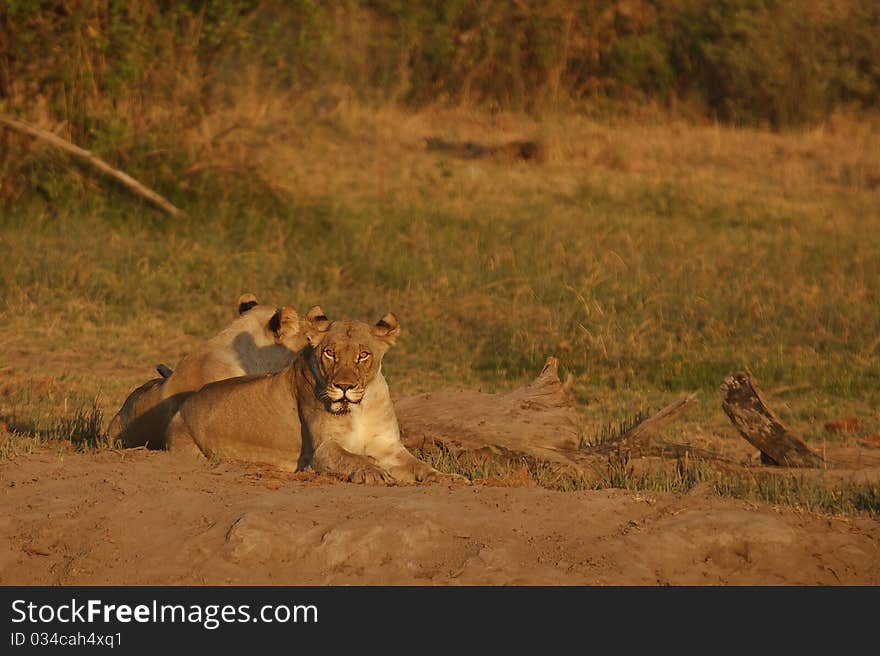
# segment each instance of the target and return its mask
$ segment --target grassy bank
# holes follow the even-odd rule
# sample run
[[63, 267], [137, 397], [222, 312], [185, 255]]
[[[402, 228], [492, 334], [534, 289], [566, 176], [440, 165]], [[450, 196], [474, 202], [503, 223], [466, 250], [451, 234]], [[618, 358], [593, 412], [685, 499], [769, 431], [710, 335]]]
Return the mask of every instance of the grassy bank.
[[[631, 410], [684, 390], [701, 390], [713, 407], [718, 383], [734, 369], [749, 368], [768, 390], [787, 395], [789, 420], [804, 421], [807, 434], [824, 414], [860, 410], [866, 431], [875, 426], [880, 376], [876, 279], [880, 279], [878, 195], [880, 142], [868, 125], [844, 121], [821, 130], [786, 135], [675, 123], [602, 125], [571, 115], [542, 120], [456, 111], [409, 112], [356, 106], [288, 128], [285, 136], [260, 145], [258, 169], [212, 170], [193, 180], [185, 219], [170, 220], [84, 172], [65, 172], [66, 193], [34, 194], [4, 211], [0, 225], [5, 372], [18, 376], [64, 376], [88, 398], [109, 393], [112, 406], [160, 360], [174, 364], [187, 349], [226, 322], [237, 294], [252, 289], [269, 302], [288, 302], [303, 310], [319, 301], [331, 316], [377, 317], [391, 308], [400, 315], [407, 333], [387, 366], [400, 391], [461, 385], [500, 388], [532, 376], [548, 354], [558, 355], [582, 404], [608, 410], [608, 398]], [[424, 151], [423, 137], [430, 134], [492, 142], [538, 134], [548, 153], [543, 164], [461, 159]]]

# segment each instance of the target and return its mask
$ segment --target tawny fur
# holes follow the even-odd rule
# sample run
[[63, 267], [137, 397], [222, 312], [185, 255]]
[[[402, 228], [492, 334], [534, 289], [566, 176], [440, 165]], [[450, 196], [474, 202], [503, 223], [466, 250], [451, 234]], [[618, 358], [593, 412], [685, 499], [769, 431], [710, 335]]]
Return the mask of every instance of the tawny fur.
[[397, 319], [391, 313], [374, 326], [354, 321], [328, 321], [318, 307], [311, 309], [304, 325], [310, 343], [295, 362], [279, 373], [226, 380], [207, 385], [182, 404], [169, 429], [170, 449], [186, 449], [194, 442], [205, 456], [262, 463], [293, 472], [310, 465], [317, 471], [338, 475], [355, 482], [423, 481], [450, 478], [413, 456], [402, 444], [388, 386], [381, 372], [381, 360], [398, 333]]
[[241, 313], [230, 325], [184, 358], [167, 379], [154, 379], [132, 392], [108, 427], [108, 436], [126, 447], [147, 445], [152, 448], [164, 448], [166, 441], [167, 426], [182, 402], [193, 393], [208, 383], [241, 376], [279, 371], [291, 363], [307, 342], [300, 330], [300, 317], [292, 307], [278, 308], [257, 304], [254, 294], [245, 294], [238, 300], [237, 307]]

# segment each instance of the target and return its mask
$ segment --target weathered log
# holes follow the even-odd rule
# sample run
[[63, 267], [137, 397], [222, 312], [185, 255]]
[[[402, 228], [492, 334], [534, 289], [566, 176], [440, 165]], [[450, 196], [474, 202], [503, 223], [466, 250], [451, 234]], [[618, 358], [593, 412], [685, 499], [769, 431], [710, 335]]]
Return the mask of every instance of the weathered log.
[[722, 407], [743, 438], [760, 450], [763, 462], [780, 466], [793, 467], [820, 467], [825, 462], [821, 456], [810, 449], [801, 438], [790, 432], [766, 403], [753, 377], [747, 373], [737, 373], [724, 379], [720, 389], [723, 395]]
[[545, 150], [541, 144], [535, 141], [527, 140], [517, 140], [499, 144], [483, 144], [471, 141], [450, 141], [435, 137], [426, 137], [425, 142], [426, 150], [445, 152], [464, 159], [476, 159], [486, 157], [494, 157], [505, 156], [515, 160], [532, 161], [543, 161], [546, 157]]
[[583, 454], [598, 455], [611, 453], [621, 449], [632, 449], [636, 447], [646, 446], [651, 436], [664, 426], [687, 410], [692, 404], [695, 399], [695, 394], [680, 399], [669, 405], [647, 418], [619, 437], [582, 450]]
[[483, 450], [530, 456], [542, 460], [556, 462], [571, 462], [566, 454], [576, 452], [579, 445], [579, 419], [572, 400], [558, 377], [557, 358], [550, 357], [539, 375], [531, 384], [503, 394], [487, 394], [473, 391], [428, 393], [402, 399], [394, 403], [404, 445], [414, 449], [422, 449], [436, 442], [455, 450]]
[[5, 125], [9, 128], [47, 142], [83, 160], [96, 169], [107, 175], [111, 176], [130, 190], [151, 202], [172, 216], [178, 216], [183, 212], [162, 196], [122, 171], [112, 167], [89, 151], [81, 148], [54, 134], [26, 122], [14, 119], [4, 114], [0, 114], [0, 124]]

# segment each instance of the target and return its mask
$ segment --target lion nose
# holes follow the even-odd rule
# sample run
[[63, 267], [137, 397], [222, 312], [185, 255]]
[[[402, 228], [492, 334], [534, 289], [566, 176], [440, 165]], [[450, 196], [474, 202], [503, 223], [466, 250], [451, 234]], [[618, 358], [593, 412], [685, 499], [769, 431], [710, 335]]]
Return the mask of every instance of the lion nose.
[[355, 383], [341, 383], [337, 382], [337, 387], [344, 393], [354, 388], [355, 387]]

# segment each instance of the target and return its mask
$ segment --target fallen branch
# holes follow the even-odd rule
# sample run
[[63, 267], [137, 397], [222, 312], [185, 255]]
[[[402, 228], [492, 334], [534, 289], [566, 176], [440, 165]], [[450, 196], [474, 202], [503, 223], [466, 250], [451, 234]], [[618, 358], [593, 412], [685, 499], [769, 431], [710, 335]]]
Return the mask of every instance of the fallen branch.
[[689, 451], [690, 456], [721, 460], [720, 456], [685, 445], [663, 444], [650, 445], [649, 438], [692, 406], [696, 395], [686, 396], [663, 408], [621, 436], [592, 447], [580, 448], [580, 422], [571, 397], [559, 379], [557, 358], [549, 357], [537, 378], [527, 385], [502, 394], [487, 394], [476, 392], [444, 392], [424, 394], [397, 400], [395, 407], [404, 444], [414, 451], [441, 448], [457, 454], [465, 452], [497, 460], [540, 462], [557, 467], [574, 468], [583, 474], [585, 465], [620, 450], [630, 454], [670, 456], [676, 457]]
[[695, 399], [695, 395], [688, 395], [663, 408], [620, 436], [597, 445], [581, 449], [581, 453], [587, 455], [599, 455], [611, 453], [620, 449], [631, 449], [644, 444], [661, 428], [687, 410]]
[[112, 167], [92, 153], [73, 144], [52, 133], [25, 122], [14, 119], [4, 114], [0, 114], [0, 123], [11, 129], [45, 141], [85, 161], [94, 168], [114, 178], [135, 193], [148, 200], [172, 216], [178, 216], [183, 212], [162, 196], [148, 188], [124, 172]]
[[790, 432], [782, 423], [778, 417], [767, 405], [754, 379], [747, 373], [738, 373], [725, 378], [721, 386], [721, 391], [724, 396], [722, 407], [743, 438], [762, 452], [762, 461], [779, 466], [796, 467], [818, 467], [824, 464], [824, 459], [808, 447], [801, 438]]
[[425, 142], [426, 150], [445, 152], [464, 159], [476, 159], [486, 157], [506, 156], [516, 160], [531, 161], [542, 161], [546, 155], [542, 146], [537, 141], [518, 140], [500, 144], [485, 144], [469, 141], [462, 142], [450, 141], [434, 137], [426, 137]]

